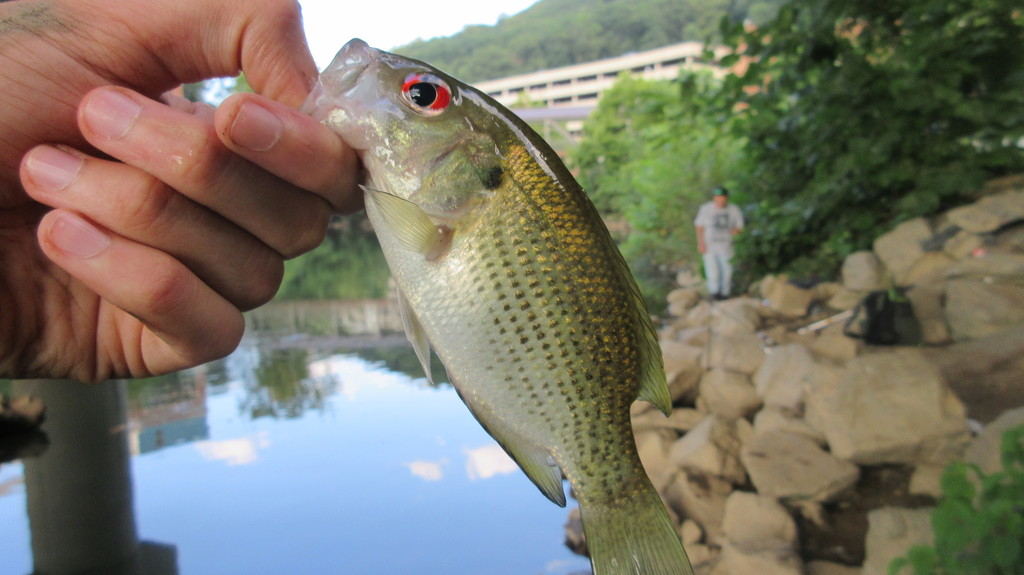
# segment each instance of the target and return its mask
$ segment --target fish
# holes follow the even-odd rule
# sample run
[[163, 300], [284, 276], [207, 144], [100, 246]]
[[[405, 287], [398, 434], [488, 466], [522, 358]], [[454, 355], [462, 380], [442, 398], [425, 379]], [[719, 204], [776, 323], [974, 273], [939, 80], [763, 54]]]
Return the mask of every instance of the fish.
[[367, 175], [363, 191], [366, 211], [395, 281], [404, 328], [429, 381], [431, 352], [439, 357], [454, 388], [477, 420], [553, 503], [566, 506], [563, 477], [568, 479], [579, 506], [594, 575], [692, 575], [692, 568], [664, 504], [641, 465], [630, 421], [630, 407], [637, 398], [651, 403], [667, 415], [672, 410], [660, 347], [640, 290], [592, 202], [551, 147], [523, 121], [486, 94], [426, 63], [373, 48], [353, 38], [320, 75], [303, 108], [357, 150]]

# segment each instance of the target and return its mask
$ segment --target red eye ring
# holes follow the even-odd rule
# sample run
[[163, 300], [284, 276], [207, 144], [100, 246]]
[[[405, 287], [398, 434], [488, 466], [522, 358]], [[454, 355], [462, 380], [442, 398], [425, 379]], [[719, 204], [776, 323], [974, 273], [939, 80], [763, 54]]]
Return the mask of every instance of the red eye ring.
[[447, 109], [451, 102], [451, 91], [447, 83], [435, 75], [424, 73], [415, 73], [407, 75], [402, 86], [402, 96], [406, 103], [416, 112], [426, 116], [438, 115]]

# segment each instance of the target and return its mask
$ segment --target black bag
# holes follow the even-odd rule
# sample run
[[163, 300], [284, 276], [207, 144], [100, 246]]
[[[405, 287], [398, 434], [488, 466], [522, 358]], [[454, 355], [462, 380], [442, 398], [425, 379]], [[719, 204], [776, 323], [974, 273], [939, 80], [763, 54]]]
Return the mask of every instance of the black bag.
[[844, 334], [850, 337], [859, 338], [872, 345], [916, 345], [922, 342], [921, 326], [913, 312], [911, 304], [903, 288], [892, 288], [888, 290], [871, 291], [854, 309], [852, 315], [844, 327]]

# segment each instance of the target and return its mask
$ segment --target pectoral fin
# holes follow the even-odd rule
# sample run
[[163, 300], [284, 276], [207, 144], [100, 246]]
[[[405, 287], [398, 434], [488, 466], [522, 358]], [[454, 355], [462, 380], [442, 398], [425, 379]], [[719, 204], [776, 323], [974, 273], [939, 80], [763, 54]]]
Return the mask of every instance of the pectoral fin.
[[430, 359], [431, 349], [426, 333], [409, 304], [407, 299], [400, 288], [398, 291], [398, 298], [399, 308], [403, 324], [407, 337], [412, 344], [416, 355], [424, 371], [428, 383], [433, 384]]
[[391, 194], [370, 188], [366, 186], [361, 186], [368, 201], [372, 202], [388, 229], [396, 238], [401, 245], [407, 249], [428, 256], [439, 253], [444, 241], [444, 235], [421, 208], [412, 202]]
[[495, 415], [485, 406], [479, 405], [470, 397], [462, 393], [459, 383], [450, 377], [460, 397], [483, 427], [499, 444], [518, 465], [547, 498], [562, 508], [567, 504], [562, 481], [562, 470], [554, 460], [549, 450], [526, 439]]

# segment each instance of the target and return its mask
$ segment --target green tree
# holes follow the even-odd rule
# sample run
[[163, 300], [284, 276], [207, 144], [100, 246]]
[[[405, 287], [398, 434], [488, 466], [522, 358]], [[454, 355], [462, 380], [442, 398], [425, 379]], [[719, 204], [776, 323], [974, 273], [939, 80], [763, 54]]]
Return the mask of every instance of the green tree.
[[707, 192], [716, 185], [730, 183], [741, 142], [726, 130], [727, 120], [708, 106], [708, 94], [713, 93], [717, 83], [709, 73], [683, 75], [678, 82], [655, 82], [625, 77], [604, 95], [586, 123], [584, 139], [570, 157], [580, 180], [599, 208], [609, 219], [626, 221], [630, 230], [621, 247], [652, 307], [657, 309], [664, 305], [664, 295], [671, 286], [672, 276], [682, 263], [697, 259], [692, 221], [700, 204], [707, 200]]
[[753, 59], [745, 74], [728, 77], [721, 103], [741, 113], [732, 126], [747, 139], [739, 186], [748, 200], [748, 232], [739, 238], [738, 256], [760, 271], [831, 274], [846, 253], [869, 246], [873, 238], [898, 221], [934, 213], [960, 203], [987, 178], [1024, 169], [1024, 15], [1016, 0], [895, 0], [880, 3], [827, 0], [811, 3], [794, 1], [783, 7], [772, 21], [752, 31], [737, 23], [723, 22], [723, 35], [735, 52], [725, 63], [736, 63], [740, 57]]

